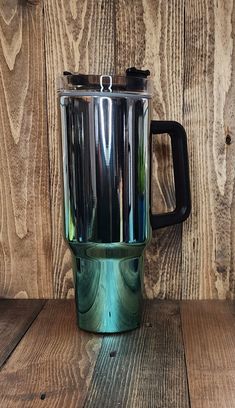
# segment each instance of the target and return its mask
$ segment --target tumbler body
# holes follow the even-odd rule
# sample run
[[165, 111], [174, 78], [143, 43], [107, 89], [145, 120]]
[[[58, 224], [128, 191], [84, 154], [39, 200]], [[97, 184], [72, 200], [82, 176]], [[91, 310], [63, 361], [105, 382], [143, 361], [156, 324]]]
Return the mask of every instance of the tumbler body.
[[143, 279], [143, 252], [151, 237], [149, 208], [150, 202], [150, 137], [151, 96], [147, 94], [112, 92], [88, 92], [74, 90], [61, 93], [60, 98], [62, 133], [63, 176], [64, 190], [64, 224], [65, 238], [72, 250], [77, 314], [79, 327], [88, 331], [109, 333], [129, 330], [138, 327], [140, 322]]

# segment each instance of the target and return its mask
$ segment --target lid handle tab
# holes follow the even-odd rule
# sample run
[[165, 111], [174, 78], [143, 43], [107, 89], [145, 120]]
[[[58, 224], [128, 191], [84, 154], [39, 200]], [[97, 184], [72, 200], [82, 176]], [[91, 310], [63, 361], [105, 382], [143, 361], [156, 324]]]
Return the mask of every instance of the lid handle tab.
[[[108, 75], [101, 75], [100, 78], [100, 88], [101, 92], [108, 91], [108, 92], [112, 92], [112, 76]], [[108, 82], [107, 80], [108, 78]]]

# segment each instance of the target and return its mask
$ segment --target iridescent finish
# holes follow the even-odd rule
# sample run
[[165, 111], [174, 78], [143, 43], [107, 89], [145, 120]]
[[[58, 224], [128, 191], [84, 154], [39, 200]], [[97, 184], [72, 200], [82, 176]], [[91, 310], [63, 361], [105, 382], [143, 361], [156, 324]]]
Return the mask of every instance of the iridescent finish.
[[119, 332], [135, 328], [140, 324], [141, 294], [143, 279], [143, 252], [150, 239], [151, 233], [149, 214], [149, 145], [151, 98], [146, 94], [111, 92], [106, 88], [99, 92], [87, 92], [76, 90], [61, 93], [60, 100], [62, 119], [62, 139], [65, 223], [65, 237], [72, 251], [74, 259], [74, 275], [78, 323], [82, 329], [97, 332]]

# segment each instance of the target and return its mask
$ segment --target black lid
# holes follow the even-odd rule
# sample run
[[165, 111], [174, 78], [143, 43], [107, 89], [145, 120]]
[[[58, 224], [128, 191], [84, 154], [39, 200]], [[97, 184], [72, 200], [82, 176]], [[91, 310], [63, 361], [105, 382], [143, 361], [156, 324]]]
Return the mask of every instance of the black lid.
[[65, 92], [76, 90], [76, 91], [103, 92], [122, 92], [151, 94], [151, 80], [147, 78], [150, 74], [150, 70], [141, 70], [131, 67], [126, 70], [126, 75], [88, 75], [77, 73], [72, 73], [65, 70], [64, 74], [61, 78], [60, 91]]

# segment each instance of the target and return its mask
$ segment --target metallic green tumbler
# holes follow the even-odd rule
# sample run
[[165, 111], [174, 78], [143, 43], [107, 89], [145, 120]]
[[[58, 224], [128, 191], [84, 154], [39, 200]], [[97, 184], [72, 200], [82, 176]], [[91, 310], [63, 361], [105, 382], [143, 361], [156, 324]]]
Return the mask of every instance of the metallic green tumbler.
[[[79, 328], [93, 332], [114, 333], [134, 329], [140, 325], [143, 278], [143, 257], [144, 251], [151, 238], [151, 230], [181, 222], [186, 219], [190, 211], [190, 196], [186, 134], [182, 126], [176, 122], [168, 121], [151, 121], [151, 81], [148, 77], [150, 72], [129, 68], [124, 76], [100, 75], [87, 75], [65, 72], [62, 78], [59, 92], [61, 113], [64, 194], [64, 216], [65, 238], [72, 251], [77, 316]], [[168, 133], [171, 137], [176, 199], [176, 207], [173, 212], [162, 214], [150, 214], [150, 170], [151, 134]]]

